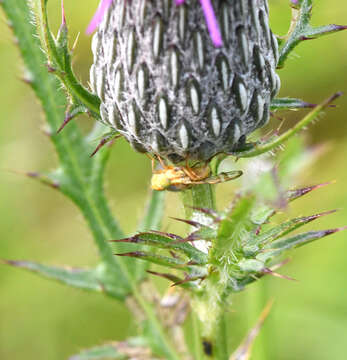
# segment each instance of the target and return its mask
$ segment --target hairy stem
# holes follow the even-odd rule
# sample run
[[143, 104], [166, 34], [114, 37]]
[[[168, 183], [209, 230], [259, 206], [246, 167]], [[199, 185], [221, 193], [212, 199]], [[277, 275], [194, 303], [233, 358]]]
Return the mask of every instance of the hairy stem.
[[[227, 360], [229, 355], [227, 347], [226, 318], [226, 314], [223, 308], [214, 301], [215, 305], [219, 308], [214, 310], [210, 309], [211, 296], [205, 296], [202, 297], [198, 296], [195, 301], [199, 304], [199, 308], [203, 308], [210, 313], [207, 317], [211, 320], [206, 323], [203, 319], [199, 318], [199, 314], [194, 314], [195, 318], [194, 333], [195, 340], [198, 336], [200, 339], [200, 349], [196, 340], [194, 346], [194, 350], [196, 357], [202, 347], [206, 356], [210, 359], [221, 360]], [[216, 210], [215, 190], [213, 185], [205, 184], [196, 186], [182, 193], [182, 199], [185, 212], [187, 218], [205, 225], [210, 225], [211, 220], [208, 216], [204, 216], [201, 212], [194, 210], [197, 208], [206, 208]], [[203, 240], [204, 243], [194, 244], [201, 249], [207, 251], [207, 244]], [[214, 288], [214, 279], [211, 283], [211, 288]], [[204, 280], [209, 282], [209, 280]]]

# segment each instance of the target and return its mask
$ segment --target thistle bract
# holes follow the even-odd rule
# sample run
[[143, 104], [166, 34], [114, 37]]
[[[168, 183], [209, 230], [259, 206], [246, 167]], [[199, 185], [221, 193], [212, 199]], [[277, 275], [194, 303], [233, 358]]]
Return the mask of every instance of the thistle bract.
[[262, 126], [268, 121], [270, 102], [279, 90], [280, 82], [275, 70], [278, 56], [277, 40], [269, 28], [267, 1], [259, 0], [212, 1], [222, 36], [222, 46], [217, 48], [212, 42], [205, 21], [203, 11], [196, 0], [187, 1], [179, 7], [171, 0], [134, 0], [130, 2], [121, 0], [113, 2], [93, 40], [94, 63], [91, 69], [91, 86], [102, 102], [100, 110], [103, 121], [121, 133], [139, 151], [153, 153], [177, 163], [185, 159], [207, 160], [219, 153], [232, 153], [241, 147], [249, 133]]

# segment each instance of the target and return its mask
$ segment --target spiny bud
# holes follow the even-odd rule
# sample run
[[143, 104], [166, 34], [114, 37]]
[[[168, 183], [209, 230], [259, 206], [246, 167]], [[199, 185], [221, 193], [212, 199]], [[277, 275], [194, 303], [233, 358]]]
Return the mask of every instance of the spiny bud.
[[173, 0], [134, 0], [130, 1], [118, 0], [113, 2], [93, 39], [94, 64], [91, 69], [91, 86], [102, 102], [100, 110], [102, 119], [119, 132], [139, 151], [153, 153], [177, 163], [185, 159], [207, 160], [218, 153], [232, 153], [244, 143], [247, 135], [268, 122], [271, 99], [279, 92], [280, 82], [275, 70], [278, 57], [277, 40], [269, 28], [267, 0], [212, 0], [222, 35], [223, 45], [217, 48], [212, 42], [204, 20], [203, 11], [196, 0], [185, 1], [183, 5], [177, 6]]

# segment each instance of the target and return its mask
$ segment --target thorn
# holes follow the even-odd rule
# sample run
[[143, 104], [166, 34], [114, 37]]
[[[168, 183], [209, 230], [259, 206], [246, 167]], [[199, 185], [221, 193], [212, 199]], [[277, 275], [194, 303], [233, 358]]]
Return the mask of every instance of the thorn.
[[55, 73], [56, 71], [56, 70], [52, 65], [47, 63], [46, 66], [48, 70], [49, 73]]
[[191, 277], [187, 276], [186, 278], [171, 285], [171, 287], [173, 287], [185, 284], [189, 282], [198, 280], [202, 280], [202, 281], [206, 279], [206, 276]]
[[289, 190], [288, 194], [289, 200], [294, 200], [307, 194], [314, 190], [324, 187], [331, 184], [335, 183], [335, 181], [329, 181], [331, 182], [327, 182], [299, 189], [293, 190]]
[[169, 252], [171, 256], [175, 259], [181, 259], [174, 251], [170, 250]]
[[57, 131], [57, 135], [58, 134], [65, 128], [65, 126], [75, 117], [70, 114], [66, 114], [65, 118], [62, 124]]
[[134, 243], [138, 243], [140, 242], [138, 237], [137, 236], [133, 236], [133, 237], [126, 238], [113, 240], [109, 240], [109, 242], [121, 243], [122, 242]]
[[188, 261], [185, 265], [190, 266], [201, 265], [199, 263], [194, 260], [192, 260]]
[[106, 144], [109, 140], [109, 138], [103, 138], [100, 142], [96, 148], [92, 153], [90, 156], [91, 157], [92, 157]]
[[77, 46], [78, 41], [80, 37], [80, 31], [77, 35], [75, 40], [71, 49], [71, 52], [74, 52]]
[[284, 266], [290, 262], [291, 260], [292, 259], [289, 258], [285, 259], [279, 263], [272, 266], [272, 267], [269, 269], [273, 271], [278, 269], [282, 267], [283, 266]]
[[202, 240], [207, 241], [211, 241], [210, 239], [202, 238], [203, 237], [196, 233], [198, 232], [193, 232], [185, 238], [182, 238], [172, 243], [184, 243], [196, 241]]
[[328, 99], [326, 101], [323, 105], [324, 107], [328, 105], [332, 102], [339, 98], [340, 97], [344, 95], [345, 94], [341, 91], [339, 92], [337, 92], [334, 94]]
[[90, 156], [91, 157], [92, 157], [104, 146], [108, 143], [112, 143], [111, 142], [116, 140], [121, 137], [121, 135], [117, 135], [113, 137], [111, 136], [107, 136], [101, 140], [99, 144]]
[[148, 270], [146, 272], [153, 275], [164, 278], [175, 283], [180, 281], [182, 280], [174, 275], [167, 273], [161, 273]]
[[276, 277], [287, 280], [293, 281], [297, 281], [297, 280], [288, 276], [280, 274], [271, 270], [270, 268], [264, 268], [261, 272], [264, 274], [268, 274], [273, 276]]
[[310, 222], [315, 220], [321, 217], [332, 214], [338, 211], [339, 210], [336, 209], [328, 211], [313, 215], [301, 218], [300, 220], [306, 222]]
[[37, 172], [27, 172], [26, 175], [31, 178], [37, 179], [44, 184], [49, 186], [55, 189], [59, 189], [60, 188], [60, 184], [56, 182], [54, 182], [50, 179], [47, 177]]
[[195, 221], [183, 219], [174, 217], [169, 217], [171, 218], [178, 221], [182, 222], [197, 228], [205, 227], [206, 226], [202, 224]]
[[257, 237], [260, 233], [262, 229], [262, 226], [260, 225], [259, 224], [255, 231], [255, 235], [257, 235]]
[[62, 0], [61, 3], [62, 20], [62, 22], [61, 26], [64, 26], [65, 28], [66, 24], [65, 9], [64, 6], [64, 0]]
[[22, 172], [17, 170], [13, 170], [9, 169], [7, 171], [17, 175], [20, 175], [25, 176], [30, 178], [39, 180], [41, 183], [55, 189], [59, 189], [60, 188], [60, 184], [57, 182], [52, 181], [48, 176], [43, 175], [38, 172], [33, 172], [35, 171], [29, 172]]
[[345, 227], [334, 228], [336, 229], [331, 229], [323, 231], [322, 230], [323, 235], [321, 236], [326, 236], [342, 231], [347, 230], [347, 226], [343, 226]]
[[147, 255], [143, 252], [139, 251], [134, 251], [136, 252], [120, 253], [115, 253], [114, 255], [123, 257], [127, 256], [128, 257], [133, 257], [137, 258], [144, 257]]
[[212, 209], [208, 208], [204, 208], [196, 207], [189, 206], [191, 209], [205, 214], [210, 216], [216, 220], [216, 221], [220, 221], [221, 219], [218, 213]]
[[312, 40], [316, 39], [316, 37], [312, 37], [302, 36], [300, 37], [300, 41]]
[[0, 263], [5, 264], [3, 265], [19, 266], [21, 265], [21, 262], [19, 261], [10, 260], [6, 259], [0, 259]]

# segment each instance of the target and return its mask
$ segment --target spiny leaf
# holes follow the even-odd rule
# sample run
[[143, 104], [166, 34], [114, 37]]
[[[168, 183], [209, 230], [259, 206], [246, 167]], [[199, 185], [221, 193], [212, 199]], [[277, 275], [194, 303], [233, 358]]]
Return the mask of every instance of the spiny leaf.
[[73, 99], [77, 99], [76, 103], [82, 105], [90, 110], [96, 117], [100, 118], [99, 110], [100, 106], [100, 99], [96, 96], [88, 91], [77, 79], [72, 69], [71, 52], [68, 46], [68, 31], [65, 20], [63, 21], [56, 39], [52, 34], [49, 25], [47, 11], [46, 0], [32, 0], [30, 1], [39, 35], [40, 42], [48, 58], [49, 66], [70, 94]]
[[118, 132], [111, 131], [111, 133], [107, 133], [101, 140], [98, 145], [95, 149], [90, 155], [90, 157], [94, 157], [105, 145], [110, 144], [110, 145], [114, 143], [113, 142], [123, 136], [117, 133]]
[[276, 98], [278, 99], [273, 99], [270, 106], [271, 110], [293, 109], [308, 108], [313, 108], [317, 105], [315, 104], [309, 103], [299, 99], [291, 98]]
[[[177, 235], [162, 233], [154, 232], [152, 233], [141, 233], [129, 238], [119, 240], [115, 240], [112, 242], [126, 242], [133, 243], [155, 247], [163, 249], [171, 250], [176, 251], [185, 255], [191, 260], [195, 261], [198, 264], [205, 264], [207, 261], [207, 256], [202, 252], [191, 245], [187, 243], [179, 242], [182, 238], [175, 236]], [[175, 240], [179, 241], [173, 241], [173, 235]]]
[[182, 222], [193, 227], [197, 228], [201, 228], [205, 226], [205, 225], [200, 223], [196, 221], [185, 219], [174, 217], [170, 217], [173, 219], [177, 221]]
[[[151, 191], [150, 196], [145, 209], [143, 217], [138, 225], [137, 230], [141, 232], [152, 230], [153, 231], [158, 231], [161, 227], [164, 214], [165, 202], [166, 192], [155, 191]], [[146, 271], [150, 264], [147, 262], [139, 262], [136, 269], [137, 273], [136, 278], [142, 278], [146, 276]], [[143, 247], [139, 245], [139, 250], [143, 250]]]
[[305, 217], [301, 217], [290, 220], [272, 228], [270, 230], [260, 233], [259, 235], [251, 233], [249, 238], [245, 242], [246, 244], [244, 248], [251, 247], [255, 245], [261, 246], [275, 240], [280, 237], [282, 237], [315, 220], [323, 216], [328, 215], [335, 212], [336, 210], [325, 212]]
[[235, 255], [234, 251], [242, 244], [238, 244], [244, 232], [249, 231], [256, 226], [251, 221], [250, 214], [255, 203], [255, 197], [251, 196], [244, 196], [237, 199], [230, 210], [226, 214], [225, 218], [219, 222], [218, 233], [216, 239], [212, 242], [212, 246], [209, 253], [211, 261], [218, 263], [220, 262], [221, 258], [229, 258]]
[[305, 128], [316, 119], [319, 114], [334, 101], [343, 94], [339, 92], [333, 95], [324, 101], [320, 104], [314, 107], [306, 116], [295, 125], [280, 135], [278, 136], [274, 136], [270, 139], [266, 141], [259, 141], [253, 144], [249, 144], [248, 148], [234, 153], [235, 156], [239, 158], [247, 158], [257, 156], [272, 150], [285, 143], [289, 139], [299, 132]]
[[315, 38], [333, 33], [339, 31], [347, 29], [347, 26], [335, 25], [331, 25], [316, 27], [312, 27], [310, 23], [312, 12], [312, 0], [291, 0], [292, 12], [292, 22], [289, 30], [284, 42], [282, 42], [278, 64], [278, 68], [282, 68], [291, 51], [300, 43], [305, 40]]
[[315, 190], [331, 184], [331, 182], [325, 182], [327, 183], [323, 183], [315, 185], [302, 188], [298, 189], [290, 190], [287, 192], [287, 196], [289, 201], [293, 201]]
[[60, 133], [65, 127], [71, 121], [76, 117], [81, 114], [83, 114], [87, 112], [88, 110], [87, 108], [83, 106], [78, 104], [78, 105], [71, 104], [68, 108], [66, 112], [64, 120], [62, 124], [57, 131], [57, 133]]
[[301, 246], [324, 237], [335, 233], [347, 229], [347, 227], [318, 231], [311, 231], [304, 233], [281, 239], [278, 240], [269, 244], [264, 247], [264, 252], [258, 255], [256, 258], [265, 262], [281, 254], [285, 251]]
[[117, 282], [116, 286], [111, 286], [103, 281], [96, 270], [92, 269], [85, 269], [66, 267], [49, 266], [29, 261], [5, 260], [0, 260], [5, 264], [9, 265], [36, 273], [41, 276], [58, 281], [67, 285], [85, 290], [103, 292], [122, 301], [125, 298], [128, 292], [127, 288], [122, 286], [121, 282]]
[[25, 175], [40, 182], [40, 183], [48, 186], [54, 189], [59, 189], [60, 187], [59, 182], [58, 182], [53, 179], [48, 175], [42, 174], [38, 172], [27, 172]]
[[293, 278], [286, 275], [280, 274], [276, 272], [275, 272], [269, 268], [264, 268], [262, 271], [262, 273], [268, 275], [266, 274], [282, 279], [292, 281], [297, 281], [297, 280]]
[[194, 289], [197, 287], [190, 281], [186, 282], [185, 279], [182, 279], [172, 274], [168, 273], [161, 273], [148, 270], [147, 271], [148, 273], [154, 275], [168, 280], [174, 283], [173, 285], [178, 286], [180, 286], [187, 289]]
[[134, 251], [136, 252], [120, 253], [114, 255], [121, 256], [132, 257], [167, 267], [182, 270], [190, 270], [192, 265], [201, 265], [192, 261], [186, 262], [176, 258], [172, 258], [143, 251]]

